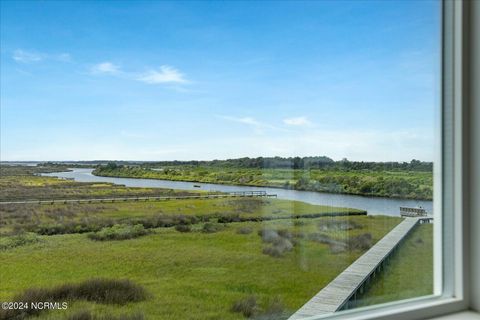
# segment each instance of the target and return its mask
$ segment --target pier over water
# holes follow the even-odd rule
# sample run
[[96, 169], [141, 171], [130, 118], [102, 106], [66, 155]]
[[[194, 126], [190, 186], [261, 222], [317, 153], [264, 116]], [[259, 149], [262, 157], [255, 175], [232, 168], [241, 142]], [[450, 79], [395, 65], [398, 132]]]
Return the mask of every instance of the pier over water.
[[303, 306], [292, 315], [288, 320], [298, 320], [320, 315], [332, 313], [340, 310], [349, 309], [350, 305], [355, 303], [358, 294], [362, 294], [370, 281], [383, 267], [384, 263], [415, 226], [420, 223], [429, 223], [434, 219], [430, 217], [407, 217], [371, 248], [347, 268]]

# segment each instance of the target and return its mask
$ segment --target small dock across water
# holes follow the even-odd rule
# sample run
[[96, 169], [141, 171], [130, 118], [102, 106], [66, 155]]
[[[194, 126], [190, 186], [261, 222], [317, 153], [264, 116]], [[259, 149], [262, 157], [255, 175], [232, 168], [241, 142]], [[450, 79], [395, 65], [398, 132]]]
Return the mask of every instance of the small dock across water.
[[0, 205], [5, 204], [56, 204], [65, 203], [63, 204], [72, 203], [107, 203], [133, 201], [166, 201], [171, 200], [204, 199], [227, 198], [234, 198], [241, 197], [239, 198], [270, 197], [276, 197], [276, 194], [269, 194], [265, 191], [235, 191], [237, 192], [217, 193], [211, 193], [183, 196], [151, 196], [121, 197], [99, 198], [73, 199], [57, 199], [47, 200], [43, 199], [35, 200], [16, 200], [0, 202]]
[[292, 315], [288, 320], [298, 320], [330, 313], [349, 308], [351, 303], [354, 303], [358, 294], [362, 294], [367, 284], [382, 268], [385, 261], [417, 224], [430, 222], [434, 219], [430, 217], [407, 217], [392, 230], [332, 281], [303, 306]]

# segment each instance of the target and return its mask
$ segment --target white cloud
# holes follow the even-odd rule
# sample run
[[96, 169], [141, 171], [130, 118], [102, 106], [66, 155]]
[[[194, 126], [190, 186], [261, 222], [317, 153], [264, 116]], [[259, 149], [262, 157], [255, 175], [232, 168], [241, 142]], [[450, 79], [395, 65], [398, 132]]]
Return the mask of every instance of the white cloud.
[[284, 124], [292, 126], [307, 126], [311, 125], [311, 123], [306, 117], [302, 116], [303, 117], [297, 117], [287, 118], [283, 120]]
[[149, 84], [156, 84], [177, 83], [186, 83], [187, 81], [184, 75], [178, 70], [173, 67], [166, 65], [162, 65], [159, 70], [150, 70], [145, 73], [136, 79]]
[[32, 52], [25, 51], [20, 49], [16, 49], [18, 50], [15, 50], [12, 57], [16, 62], [23, 63], [29, 63], [38, 62], [44, 59], [44, 58], [41, 54]]
[[258, 121], [253, 118], [249, 117], [239, 117], [223, 116], [219, 116], [222, 118], [231, 121], [249, 125], [256, 126], [264, 126], [266, 125]]
[[103, 62], [95, 65], [91, 68], [91, 72], [94, 74], [116, 74], [120, 72], [120, 67], [110, 62]]
[[270, 129], [274, 129], [275, 127], [267, 123], [262, 122], [255, 119], [256, 118], [248, 117], [242, 117], [222, 116], [216, 116], [218, 117], [226, 120], [243, 124], [251, 126], [256, 128], [257, 129], [263, 129], [267, 128]]
[[54, 54], [42, 53], [30, 51], [26, 51], [21, 49], [18, 49], [14, 51], [12, 56], [13, 60], [19, 63], [34, 63], [46, 60], [50, 60], [62, 62], [70, 62], [72, 59], [70, 54], [66, 53]]

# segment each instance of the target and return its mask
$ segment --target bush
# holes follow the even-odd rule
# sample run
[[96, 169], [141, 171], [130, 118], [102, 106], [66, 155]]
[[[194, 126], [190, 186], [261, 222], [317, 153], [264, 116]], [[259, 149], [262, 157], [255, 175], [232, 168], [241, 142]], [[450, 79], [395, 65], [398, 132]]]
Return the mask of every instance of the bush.
[[8, 237], [0, 237], [0, 250], [5, 250], [13, 248], [30, 244], [36, 243], [40, 241], [40, 238], [34, 233], [22, 233], [17, 235]]
[[191, 232], [191, 227], [190, 225], [186, 225], [180, 224], [182, 225], [177, 225], [175, 226], [175, 230], [178, 230], [176, 231], [184, 233], [187, 232]]
[[253, 232], [253, 229], [250, 227], [242, 227], [238, 229], [237, 230], [237, 234], [249, 234]]
[[223, 226], [218, 224], [208, 223], [206, 223], [203, 225], [202, 232], [207, 233], [215, 233], [223, 229]]
[[349, 230], [358, 229], [362, 228], [362, 226], [354, 221], [340, 220], [325, 219], [321, 219], [321, 220], [317, 225], [320, 231], [342, 231]]
[[293, 237], [291, 232], [286, 229], [281, 229], [277, 231], [278, 235], [283, 238], [291, 239]]
[[99, 232], [89, 234], [88, 237], [93, 240], [99, 241], [116, 240], [123, 240], [137, 238], [148, 234], [148, 232], [141, 223], [136, 225], [115, 225], [111, 227], [102, 228]]
[[272, 246], [268, 247], [265, 247], [262, 252], [265, 254], [278, 258], [281, 257], [287, 252], [292, 250], [294, 246], [292, 242], [288, 239], [284, 238], [279, 238], [273, 242]]
[[370, 249], [373, 244], [373, 239], [371, 234], [370, 233], [366, 233], [361, 235], [350, 238], [348, 242], [348, 246], [349, 250], [365, 250]]
[[110, 227], [114, 225], [113, 221], [109, 219], [86, 219], [80, 222], [70, 221], [62, 223], [44, 224], [36, 225], [34, 224], [29, 227], [28, 230], [36, 233], [42, 235], [50, 235], [65, 234], [80, 233], [95, 232], [99, 231], [103, 228]]
[[293, 248], [293, 243], [288, 239], [284, 238], [280, 238], [273, 243], [273, 245], [279, 248], [283, 251], [291, 251]]
[[272, 243], [276, 240], [280, 238], [280, 236], [276, 230], [270, 229], [263, 229], [258, 231], [258, 235], [262, 238], [262, 241], [268, 243]]
[[240, 313], [244, 315], [246, 317], [250, 317], [254, 316], [257, 312], [258, 311], [258, 307], [256, 297], [251, 295], [244, 298], [235, 302], [232, 307], [231, 310], [233, 312]]
[[241, 222], [242, 220], [238, 214], [222, 214], [217, 220], [218, 223], [228, 223], [237, 222]]
[[[30, 303], [35, 302], [85, 300], [99, 303], [124, 305], [130, 302], [138, 302], [147, 299], [147, 293], [145, 289], [129, 280], [95, 279], [91, 279], [80, 283], [74, 284], [66, 284], [51, 288], [31, 288], [14, 297], [12, 301], [20, 301]], [[15, 319], [23, 319], [30, 315], [35, 315], [42, 311], [38, 309], [26, 309], [24, 310], [0, 310], [0, 320]], [[79, 319], [87, 319], [87, 315], [84, 311], [83, 314], [78, 315]]]

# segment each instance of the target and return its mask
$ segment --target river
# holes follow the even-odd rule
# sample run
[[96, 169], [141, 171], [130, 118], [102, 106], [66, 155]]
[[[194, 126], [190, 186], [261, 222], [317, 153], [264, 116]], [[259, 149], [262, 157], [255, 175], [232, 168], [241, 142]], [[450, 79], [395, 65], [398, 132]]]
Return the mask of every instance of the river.
[[[192, 182], [175, 181], [151, 179], [105, 177], [96, 176], [92, 174], [93, 169], [89, 168], [76, 168], [69, 172], [44, 173], [43, 176], [48, 176], [73, 179], [79, 182], [106, 182], [133, 187], [165, 188], [172, 189], [195, 190], [218, 191], [224, 192], [260, 190], [265, 191], [270, 194], [276, 194], [279, 199], [295, 200], [302, 201], [307, 203], [337, 207], [344, 207], [355, 208], [365, 210], [372, 215], [383, 215], [399, 216], [399, 206], [414, 207], [424, 207], [430, 216], [433, 212], [433, 201], [388, 198], [384, 197], [369, 197], [352, 195], [323, 193], [316, 192], [291, 190], [276, 188], [241, 186]], [[194, 186], [200, 186], [200, 188]]]

